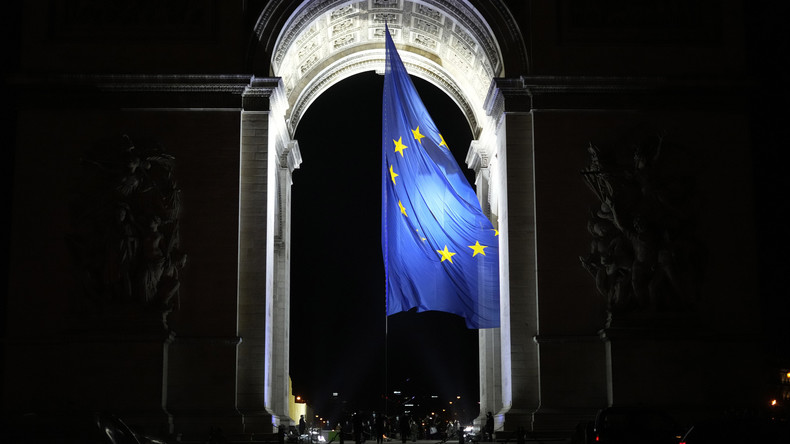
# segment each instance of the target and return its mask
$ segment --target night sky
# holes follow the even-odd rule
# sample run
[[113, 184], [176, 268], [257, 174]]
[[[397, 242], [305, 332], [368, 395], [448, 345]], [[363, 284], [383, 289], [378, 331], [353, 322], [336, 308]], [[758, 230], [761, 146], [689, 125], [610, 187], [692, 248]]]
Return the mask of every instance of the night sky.
[[[460, 397], [464, 402], [473, 402], [467, 408], [471, 419], [477, 414], [478, 386], [477, 330], [468, 330], [460, 316], [438, 312], [406, 312], [385, 317], [385, 284], [381, 245], [381, 115], [383, 76], [370, 72], [354, 76], [335, 85], [312, 104], [299, 124], [295, 137], [299, 142], [304, 164], [293, 173], [291, 276], [291, 373], [294, 393], [304, 396], [319, 412], [333, 392], [337, 392], [352, 410], [383, 410], [382, 394], [396, 390], [419, 396], [437, 395], [439, 400]], [[450, 98], [428, 82], [412, 77], [421, 97], [471, 183], [475, 178], [464, 162], [472, 136], [463, 114]], [[393, 399], [388, 410], [398, 409]]]

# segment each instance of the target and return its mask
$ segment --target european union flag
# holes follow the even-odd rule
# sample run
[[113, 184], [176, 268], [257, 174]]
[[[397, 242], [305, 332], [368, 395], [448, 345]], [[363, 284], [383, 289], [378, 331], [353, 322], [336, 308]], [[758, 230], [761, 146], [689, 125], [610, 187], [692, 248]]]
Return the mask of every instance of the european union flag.
[[434, 310], [453, 313], [463, 317], [468, 328], [500, 327], [499, 300], [498, 232], [483, 213], [475, 192], [469, 184], [423, 104], [399, 56], [389, 33], [386, 28], [386, 66], [383, 97], [382, 164], [382, 241], [387, 287], [387, 315], [416, 308], [420, 311]]

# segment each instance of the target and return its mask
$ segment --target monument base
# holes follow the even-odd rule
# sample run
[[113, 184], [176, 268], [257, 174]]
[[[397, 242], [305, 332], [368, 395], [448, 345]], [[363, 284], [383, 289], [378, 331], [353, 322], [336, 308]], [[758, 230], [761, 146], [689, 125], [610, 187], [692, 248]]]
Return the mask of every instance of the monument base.
[[[681, 423], [689, 423], [698, 418], [720, 413], [731, 408], [747, 408], [755, 405], [759, 382], [760, 349], [757, 345], [757, 338], [732, 332], [728, 335], [706, 330], [693, 314], [654, 314], [633, 314], [624, 319], [617, 319], [598, 333], [605, 346], [607, 399], [609, 406], [621, 407], [638, 406], [664, 410]], [[743, 388], [751, 384], [756, 385], [752, 390], [738, 390], [738, 396], [725, 388], [736, 382]]]

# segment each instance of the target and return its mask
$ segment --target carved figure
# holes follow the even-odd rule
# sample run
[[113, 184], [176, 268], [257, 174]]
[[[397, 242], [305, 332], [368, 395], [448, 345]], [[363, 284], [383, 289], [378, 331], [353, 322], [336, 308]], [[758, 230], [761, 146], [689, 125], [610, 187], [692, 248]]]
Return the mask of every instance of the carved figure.
[[678, 182], [671, 168], [661, 164], [659, 157], [662, 151], [663, 135], [647, 143], [636, 144], [630, 161], [617, 162], [617, 151], [605, 152], [593, 144], [588, 145], [589, 165], [582, 173], [585, 182], [601, 202], [591, 209], [588, 230], [592, 237], [590, 253], [586, 257], [580, 256], [581, 265], [594, 277], [597, 290], [608, 299], [610, 315], [638, 311], [669, 311], [684, 310], [693, 305], [695, 297], [695, 261], [691, 259], [696, 253], [690, 228], [691, 222], [684, 209], [685, 202], [669, 189], [669, 184]]
[[185, 265], [186, 255], [180, 251], [179, 223], [180, 211], [180, 192], [174, 176], [174, 159], [154, 143], [134, 144], [127, 135], [118, 139], [103, 142], [87, 152], [82, 160], [83, 174], [76, 194], [72, 202], [73, 229], [69, 240], [86, 299], [96, 311], [112, 305], [163, 313], [163, 318], [174, 308], [180, 286], [178, 273]]

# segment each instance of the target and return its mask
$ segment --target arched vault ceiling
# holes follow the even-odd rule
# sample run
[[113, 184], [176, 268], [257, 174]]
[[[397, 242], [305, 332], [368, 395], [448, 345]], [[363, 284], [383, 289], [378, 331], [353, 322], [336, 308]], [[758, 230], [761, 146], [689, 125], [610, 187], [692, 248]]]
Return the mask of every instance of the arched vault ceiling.
[[287, 116], [291, 130], [295, 131], [301, 117], [312, 102], [324, 91], [337, 82], [358, 73], [384, 70], [384, 26], [386, 22], [405, 65], [410, 73], [431, 82], [452, 97], [465, 114], [474, 135], [483, 117], [483, 102], [492, 78], [501, 75], [503, 68], [501, 53], [490, 29], [477, 11], [465, 0], [309, 0], [301, 3], [287, 20], [275, 45], [271, 62], [273, 74], [283, 79], [290, 107]]

